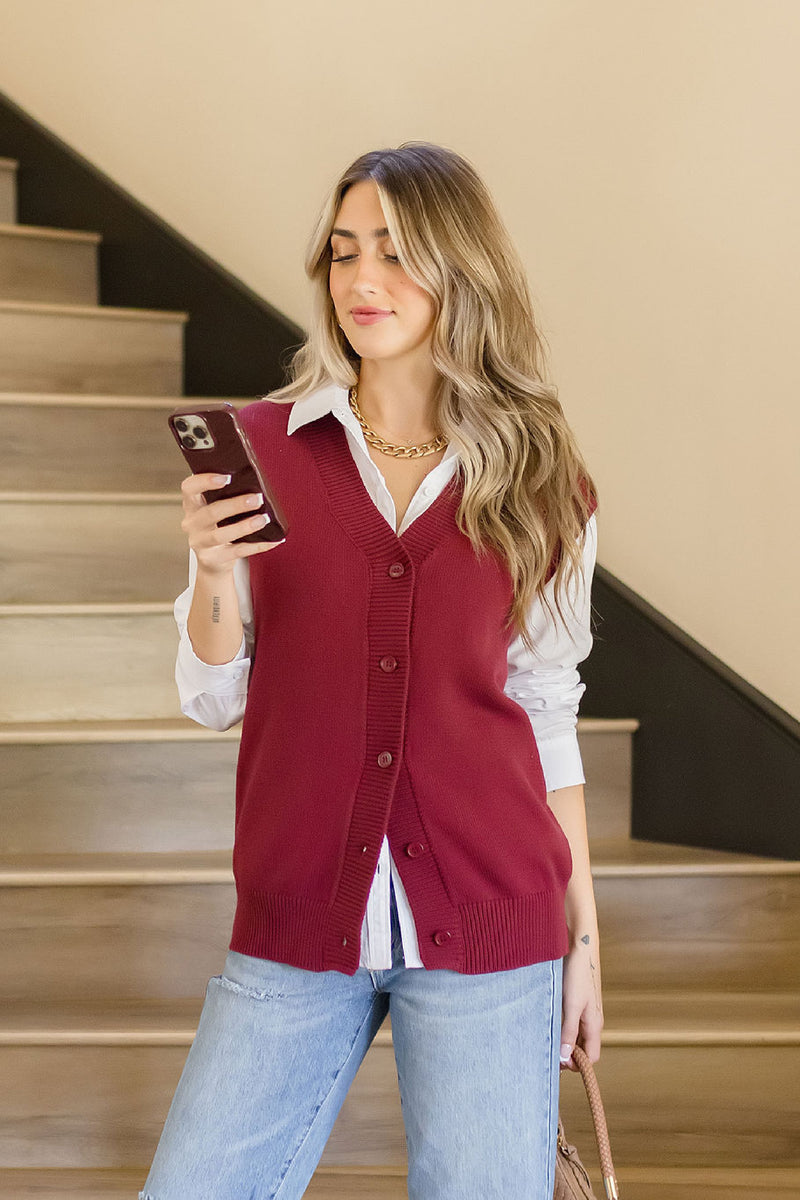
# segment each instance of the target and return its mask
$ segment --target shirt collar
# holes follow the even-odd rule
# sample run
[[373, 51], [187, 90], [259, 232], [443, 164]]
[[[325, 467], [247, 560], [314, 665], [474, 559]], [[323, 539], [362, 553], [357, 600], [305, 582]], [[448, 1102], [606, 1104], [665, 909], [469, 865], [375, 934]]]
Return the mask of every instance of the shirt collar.
[[348, 389], [334, 384], [329, 384], [294, 402], [289, 417], [287, 432], [290, 435], [303, 426], [332, 413], [341, 419], [345, 413], [351, 413], [348, 401]]

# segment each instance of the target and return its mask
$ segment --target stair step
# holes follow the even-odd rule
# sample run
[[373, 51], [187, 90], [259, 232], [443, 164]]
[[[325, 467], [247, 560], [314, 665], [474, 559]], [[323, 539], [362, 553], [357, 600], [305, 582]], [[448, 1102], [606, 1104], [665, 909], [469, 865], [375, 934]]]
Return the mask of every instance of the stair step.
[[[617, 1167], [623, 1180], [627, 1168], [702, 1167], [752, 1168], [778, 1162], [785, 1168], [800, 1166], [800, 1148], [796, 1136], [800, 1099], [795, 1083], [800, 1057], [796, 996], [616, 996], [611, 993], [604, 1050], [598, 1068]], [[200, 1006], [197, 1001], [189, 1005], [82, 1005], [4, 1005], [0, 1026], [0, 1066], [6, 1084], [0, 1097], [0, 1161], [4, 1167], [133, 1167], [148, 1162], [183, 1063]], [[405, 1147], [389, 1025], [378, 1033], [344, 1105], [322, 1160], [325, 1166], [404, 1167]], [[579, 1080], [570, 1074], [562, 1079], [561, 1109], [569, 1135], [589, 1162], [594, 1151], [588, 1108]]]
[[[81, 1200], [134, 1200], [145, 1181], [148, 1167], [130, 1170], [16, 1170], [0, 1171], [0, 1200]], [[404, 1168], [371, 1168], [365, 1172], [351, 1167], [343, 1170], [321, 1167], [304, 1194], [310, 1200], [350, 1200], [354, 1197], [371, 1197], [375, 1200], [407, 1200], [406, 1175]]]
[[215, 850], [232, 845], [235, 771], [240, 729], [218, 734], [182, 718], [165, 722], [107, 722], [3, 727], [0, 731], [0, 777], [3, 781], [0, 815], [3, 845], [6, 853]]
[[[634, 1168], [627, 1169], [620, 1183], [624, 1200], [696, 1200], [699, 1194], [714, 1200], [795, 1200], [800, 1193], [800, 1169], [767, 1167], [750, 1169], [702, 1168]], [[0, 1171], [0, 1200], [129, 1200], [134, 1200], [146, 1177], [147, 1167], [129, 1170], [48, 1170], [25, 1169]], [[353, 1197], [371, 1197], [375, 1200], [407, 1200], [406, 1177], [404, 1168], [370, 1168], [362, 1170], [349, 1166], [344, 1168], [320, 1167], [305, 1194], [311, 1200], [349, 1200]], [[595, 1184], [597, 1194], [602, 1196], [602, 1185]]]
[[[0, 777], [3, 781], [0, 814], [3, 852], [11, 854], [69, 852], [218, 850], [232, 845], [234, 780], [240, 728], [220, 734], [182, 718], [162, 721], [48, 723], [0, 725]], [[590, 794], [591, 808], [610, 812], [616, 823], [624, 828], [631, 795], [622, 786], [629, 770], [629, 730], [636, 722], [583, 719], [579, 722], [579, 738], [587, 777], [594, 780]], [[603, 746], [606, 736], [613, 745], [610, 751]], [[113, 809], [107, 802], [113, 790]], [[623, 809], [618, 818], [614, 804]]]
[[180, 527], [182, 510], [177, 489], [171, 495], [36, 493], [0, 494], [0, 604], [28, 604], [100, 602], [163, 602], [177, 596], [186, 586], [188, 559], [187, 540]]
[[[0, 998], [12, 1001], [58, 992], [66, 1000], [85, 1000], [98, 995], [129, 999], [201, 996], [208, 977], [218, 969], [230, 936], [235, 899], [228, 851], [194, 851], [190, 853], [6, 854], [0, 861], [0, 925], [5, 952]], [[720, 862], [714, 852], [684, 851], [686, 865], [667, 863], [668, 875], [658, 853], [680, 853], [682, 848], [619, 843], [614, 854], [608, 844], [592, 844], [601, 933], [603, 974], [606, 988], [622, 992], [687, 990], [700, 997], [702, 990], [787, 991], [800, 989], [800, 941], [796, 918], [800, 896], [800, 864], [723, 855]], [[98, 810], [98, 824], [110, 821], [117, 803], [111, 786]], [[218, 798], [230, 824], [233, 818], [232, 787]], [[153, 790], [166, 809], [172, 800], [168, 788]], [[708, 927], [696, 914], [705, 912]], [[627, 902], [619, 904], [620, 888]]]
[[0, 158], [0, 223], [14, 223], [16, 219], [16, 175], [18, 164], [16, 160], [5, 158]]
[[800, 863], [637, 841], [621, 842], [592, 842], [592, 862], [599, 908], [604, 977], [611, 968], [614, 986], [623, 989], [717, 988], [749, 989], [800, 988], [800, 929], [796, 915], [800, 908]]
[[97, 249], [101, 239], [97, 234], [0, 223], [0, 297], [4, 300], [17, 300], [86, 305], [98, 305], [98, 274]]
[[[620, 1182], [620, 1192], [625, 1200], [697, 1200], [698, 1196], [708, 1197], [708, 1200], [789, 1200], [800, 1195], [800, 1169], [765, 1166], [755, 1168], [708, 1168], [630, 1167], [626, 1169], [624, 1180]], [[602, 1183], [598, 1179], [595, 1188], [599, 1197], [602, 1193]]]
[[[188, 471], [168, 429], [167, 416], [182, 400], [178, 397], [118, 396], [0, 392], [0, 416], [5, 450], [0, 468], [0, 491], [89, 492], [157, 492], [177, 494], [180, 481]], [[229, 402], [241, 408], [251, 401], [231, 398]], [[202, 398], [197, 399], [198, 407], [208, 402]]]
[[586, 781], [585, 792], [587, 823], [590, 840], [601, 838], [627, 840], [630, 836], [631, 824], [632, 768], [632, 737], [640, 724], [635, 720], [620, 720], [614, 723], [602, 719], [580, 718], [579, 723], [579, 742]]
[[180, 396], [183, 384], [183, 326], [187, 319], [186, 314], [121, 308], [0, 301], [0, 343], [4, 347], [0, 367], [0, 391], [104, 392]]
[[178, 636], [172, 615], [172, 604], [0, 605], [0, 657], [8, 678], [15, 679], [15, 687], [0, 694], [0, 721], [27, 721], [158, 718], [180, 715], [173, 671]]

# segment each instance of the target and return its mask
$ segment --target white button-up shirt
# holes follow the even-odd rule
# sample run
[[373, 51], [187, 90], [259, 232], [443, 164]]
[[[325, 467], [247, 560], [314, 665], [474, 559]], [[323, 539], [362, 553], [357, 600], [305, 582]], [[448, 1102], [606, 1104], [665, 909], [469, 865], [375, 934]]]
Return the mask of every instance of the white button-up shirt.
[[[590, 585], [596, 557], [596, 524], [593, 516], [588, 524], [584, 550], [582, 578], [571, 589], [562, 622], [537, 597], [529, 613], [530, 628], [534, 631], [537, 652], [534, 656], [517, 636], [509, 646], [507, 694], [524, 708], [531, 720], [548, 791], [585, 781], [576, 734], [578, 704], [584, 689], [576, 666], [588, 655], [592, 641], [590, 629]], [[244, 633], [239, 652], [231, 662], [220, 665], [204, 664], [194, 653], [186, 628], [197, 569], [196, 557], [190, 551], [189, 586], [176, 601], [174, 611], [180, 634], [176, 673], [182, 712], [203, 725], [220, 730], [230, 728], [244, 716], [253, 637], [253, 614], [247, 558], [236, 562], [234, 575]], [[457, 469], [458, 455], [452, 444], [420, 485], [398, 527], [394, 501], [379, 468], [371, 458], [361, 429], [349, 405], [347, 390], [332, 384], [294, 403], [288, 423], [288, 434], [330, 413], [341, 422], [354, 460], [369, 495], [386, 521], [400, 536], [437, 498]], [[360, 966], [375, 970], [391, 968], [390, 880], [394, 888], [406, 967], [422, 967], [413, 915], [386, 837], [384, 838], [362, 925]]]

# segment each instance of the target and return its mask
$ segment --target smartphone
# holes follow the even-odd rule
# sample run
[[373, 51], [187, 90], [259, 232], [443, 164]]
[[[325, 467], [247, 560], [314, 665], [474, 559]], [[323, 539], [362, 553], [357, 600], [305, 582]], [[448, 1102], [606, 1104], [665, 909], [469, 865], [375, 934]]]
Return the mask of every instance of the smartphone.
[[[244, 535], [234, 541], [254, 542], [261, 541], [277, 542], [286, 538], [287, 524], [279, 505], [262, 474], [246, 433], [239, 421], [234, 406], [227, 402], [207, 402], [197, 406], [185, 406], [175, 410], [168, 419], [171, 430], [188, 465], [193, 474], [212, 472], [231, 476], [230, 483], [213, 491], [212, 500], [229, 498], [245, 494], [262, 493], [265, 502], [255, 512], [264, 514], [268, 519], [264, 528]], [[225, 526], [253, 514], [249, 512], [225, 518], [218, 523]]]

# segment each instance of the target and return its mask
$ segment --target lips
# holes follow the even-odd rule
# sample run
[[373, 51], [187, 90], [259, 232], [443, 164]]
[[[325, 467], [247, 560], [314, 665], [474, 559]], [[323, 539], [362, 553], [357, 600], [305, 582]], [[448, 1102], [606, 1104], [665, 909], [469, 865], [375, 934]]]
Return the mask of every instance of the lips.
[[359, 325], [370, 325], [375, 324], [393, 315], [391, 310], [383, 310], [375, 308], [363, 307], [351, 309], [351, 315], [355, 323]]

